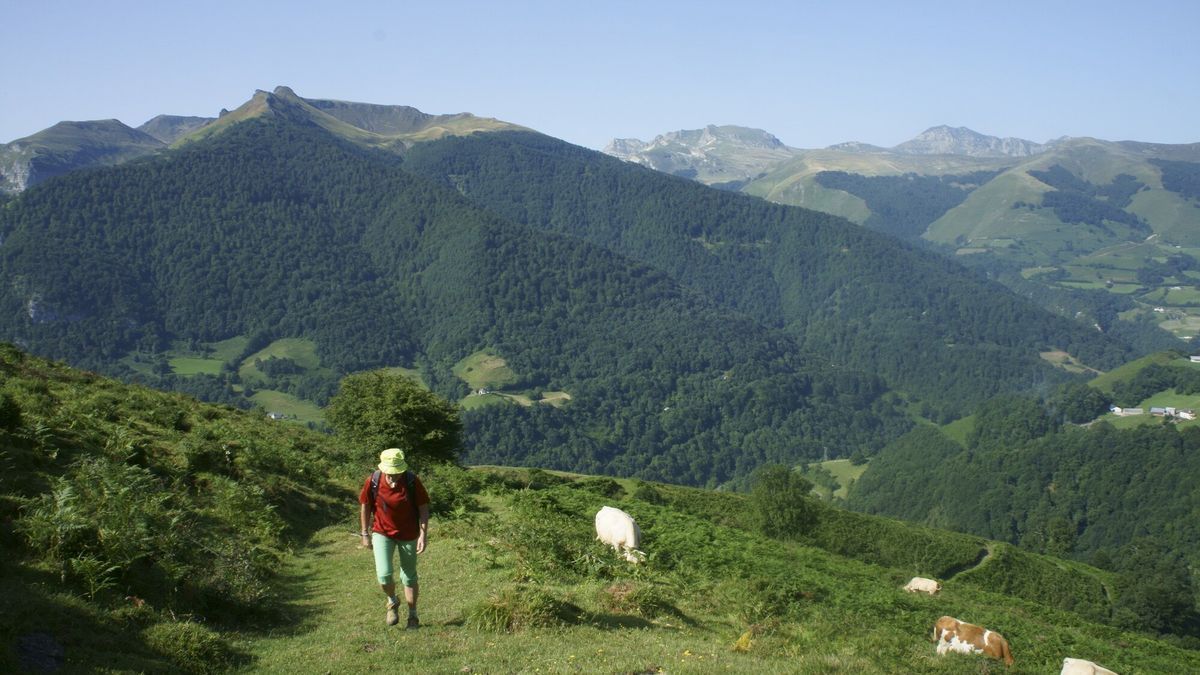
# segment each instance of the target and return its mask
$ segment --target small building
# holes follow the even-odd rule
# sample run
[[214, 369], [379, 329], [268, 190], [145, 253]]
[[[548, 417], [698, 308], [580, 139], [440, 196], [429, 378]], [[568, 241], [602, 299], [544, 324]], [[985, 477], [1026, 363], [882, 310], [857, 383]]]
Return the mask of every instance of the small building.
[[270, 412], [267, 414], [267, 418], [273, 420], [282, 420], [286, 419], [286, 414], [279, 412]]
[[1196, 420], [1196, 414], [1194, 410], [1190, 409], [1179, 409], [1176, 415], [1181, 419], [1186, 420]]
[[1115, 405], [1110, 407], [1110, 412], [1118, 416], [1132, 416], [1145, 414], [1143, 408], [1123, 408]]
[[1191, 355], [1193, 356], [1189, 356], [1190, 363], [1191, 362], [1196, 363], [1200, 363], [1200, 355]]
[[1166, 407], [1156, 407], [1150, 407], [1150, 414], [1154, 416], [1165, 416], [1168, 414]]

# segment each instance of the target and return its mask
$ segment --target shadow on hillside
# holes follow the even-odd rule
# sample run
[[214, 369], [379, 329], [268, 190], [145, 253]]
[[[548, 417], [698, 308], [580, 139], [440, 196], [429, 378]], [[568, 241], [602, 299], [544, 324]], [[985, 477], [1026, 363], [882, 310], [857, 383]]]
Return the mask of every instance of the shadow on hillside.
[[631, 615], [600, 613], [589, 614], [588, 623], [596, 627], [607, 630], [634, 629], [661, 628], [661, 626], [641, 617]]
[[[147, 606], [124, 605], [114, 597], [108, 600], [115, 608], [90, 603], [65, 591], [54, 574], [6, 565], [0, 572], [0, 672], [89, 672], [100, 669], [125, 672], [168, 672], [177, 670], [198, 654], [185, 653], [180, 644], [200, 649], [200, 655], [209, 656], [221, 667], [233, 667], [250, 664], [251, 657], [232, 648], [219, 637], [201, 625], [189, 624], [181, 631], [173, 629], [180, 624], [164, 622]], [[198, 639], [186, 640], [183, 635]]]

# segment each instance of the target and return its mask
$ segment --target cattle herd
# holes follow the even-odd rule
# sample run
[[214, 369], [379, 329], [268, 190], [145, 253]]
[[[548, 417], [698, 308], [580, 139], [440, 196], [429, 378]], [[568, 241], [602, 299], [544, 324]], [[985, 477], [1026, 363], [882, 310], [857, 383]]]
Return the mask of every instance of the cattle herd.
[[[997, 632], [947, 616], [941, 616], [934, 625], [933, 636], [938, 656], [950, 653], [979, 654], [1003, 661], [1007, 667], [1013, 665], [1014, 660], [1007, 640]], [[644, 560], [646, 556], [640, 549], [641, 532], [632, 516], [623, 510], [604, 505], [595, 515], [596, 538], [610, 546], [628, 562], [636, 564]], [[1064, 658], [1061, 675], [1116, 675], [1114, 672], [1090, 661], [1068, 657]], [[921, 592], [936, 596], [942, 589], [942, 585], [934, 580], [915, 576], [902, 588], [909, 592]]]

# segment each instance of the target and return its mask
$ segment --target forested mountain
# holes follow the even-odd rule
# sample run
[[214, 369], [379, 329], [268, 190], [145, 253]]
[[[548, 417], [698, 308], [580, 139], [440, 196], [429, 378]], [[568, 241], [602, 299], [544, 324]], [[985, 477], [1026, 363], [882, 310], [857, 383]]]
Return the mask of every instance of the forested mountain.
[[405, 168], [436, 178], [477, 203], [516, 222], [585, 239], [650, 264], [725, 306], [794, 335], [806, 350], [834, 362], [881, 375], [892, 386], [923, 399], [937, 416], [954, 416], [996, 393], [1039, 386], [1067, 376], [1038, 358], [1040, 353], [1057, 347], [1098, 368], [1120, 364], [1130, 351], [1091, 327], [1053, 316], [949, 261], [830, 216], [773, 204], [657, 173], [533, 133], [496, 133], [452, 138], [416, 145], [405, 154]]
[[[468, 416], [473, 460], [523, 462], [702, 483], [736, 480], [762, 461], [790, 461], [873, 451], [906, 428], [897, 406], [904, 403], [935, 419], [951, 419], [996, 393], [1044, 387], [1072, 376], [1038, 355], [1059, 350], [1094, 368], [1111, 368], [1134, 352], [1090, 326], [1054, 317], [951, 262], [837, 218], [699, 186], [493, 120], [466, 115], [430, 116], [410, 108], [305, 99], [280, 86], [184, 136], [162, 155], [113, 169], [68, 175], [22, 194], [0, 211], [3, 335], [42, 353], [127, 376], [140, 354], [159, 363], [160, 382], [221, 399], [239, 395], [238, 365], [278, 338], [309, 339], [320, 367], [306, 370], [287, 360], [258, 359], [260, 372], [289, 377], [293, 393], [323, 402], [342, 372], [385, 365], [414, 367], [431, 387], [459, 399], [469, 391], [450, 371], [471, 354], [490, 350], [511, 366], [513, 391], [565, 393], [570, 406], [486, 407]], [[173, 376], [162, 354], [180, 344], [199, 346], [242, 339], [223, 374]], [[200, 122], [165, 119], [163, 133]], [[953, 198], [963, 183], [953, 181], [937, 193]]]
[[512, 224], [480, 209], [452, 191], [402, 169], [398, 156], [350, 145], [317, 127], [274, 115], [230, 126], [221, 133], [146, 162], [69, 176], [29, 189], [0, 212], [1, 332], [38, 352], [110, 372], [129, 351], [162, 351], [173, 341], [207, 342], [244, 334], [259, 346], [281, 336], [311, 338], [331, 379], [351, 370], [390, 365], [418, 366], [432, 387], [456, 399], [468, 392], [448, 374], [453, 363], [482, 348], [496, 351], [519, 376], [514, 387], [568, 390], [573, 400], [565, 408], [494, 406], [467, 416], [470, 461], [515, 462], [652, 477], [690, 483], [715, 483], [745, 476], [755, 465], [877, 448], [906, 428], [905, 417], [886, 400], [884, 380], [804, 356], [793, 338], [682, 287], [669, 276], [593, 244]]

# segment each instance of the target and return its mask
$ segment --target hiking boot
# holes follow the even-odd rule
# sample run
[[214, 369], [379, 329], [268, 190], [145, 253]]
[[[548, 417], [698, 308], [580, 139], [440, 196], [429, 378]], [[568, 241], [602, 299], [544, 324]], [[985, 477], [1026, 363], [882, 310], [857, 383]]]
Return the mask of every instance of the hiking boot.
[[409, 616], [407, 621], [406, 630], [414, 630], [419, 628], [420, 624], [419, 620], [417, 616]]
[[386, 623], [389, 627], [397, 624], [399, 620], [398, 603], [394, 603], [389, 600], [387, 606]]

